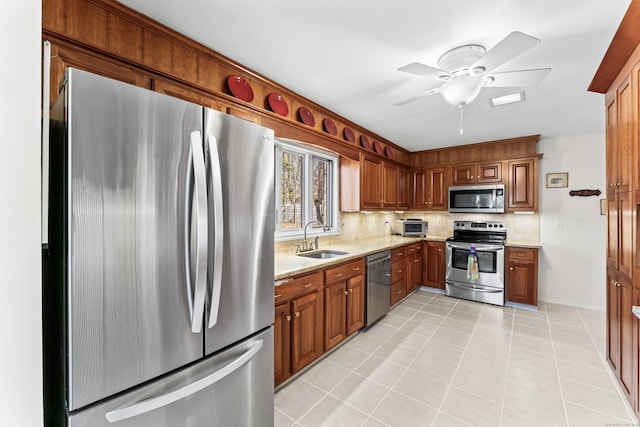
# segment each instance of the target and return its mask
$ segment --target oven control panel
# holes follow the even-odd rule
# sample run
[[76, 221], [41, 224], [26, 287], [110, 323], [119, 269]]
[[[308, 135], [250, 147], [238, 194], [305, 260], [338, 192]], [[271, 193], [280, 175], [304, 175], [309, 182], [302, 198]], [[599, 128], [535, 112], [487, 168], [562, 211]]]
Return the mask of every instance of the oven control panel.
[[506, 222], [502, 221], [454, 221], [454, 230], [464, 230], [483, 231], [492, 232], [496, 231], [507, 232], [507, 226]]

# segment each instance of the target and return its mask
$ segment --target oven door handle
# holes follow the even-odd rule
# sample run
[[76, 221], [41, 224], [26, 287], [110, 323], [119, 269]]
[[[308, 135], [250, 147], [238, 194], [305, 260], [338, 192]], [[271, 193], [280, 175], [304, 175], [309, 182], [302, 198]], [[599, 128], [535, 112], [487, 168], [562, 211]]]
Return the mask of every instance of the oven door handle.
[[477, 243], [479, 244], [465, 243], [453, 243], [447, 242], [447, 246], [453, 249], [463, 249], [468, 250], [471, 246], [475, 247], [477, 251], [503, 251], [505, 246], [501, 245], [493, 245], [485, 244]]
[[472, 290], [477, 292], [492, 293], [500, 293], [504, 292], [504, 289], [489, 287], [480, 286], [473, 284], [466, 284], [462, 285], [454, 282], [448, 281], [446, 283], [450, 286], [466, 290]]

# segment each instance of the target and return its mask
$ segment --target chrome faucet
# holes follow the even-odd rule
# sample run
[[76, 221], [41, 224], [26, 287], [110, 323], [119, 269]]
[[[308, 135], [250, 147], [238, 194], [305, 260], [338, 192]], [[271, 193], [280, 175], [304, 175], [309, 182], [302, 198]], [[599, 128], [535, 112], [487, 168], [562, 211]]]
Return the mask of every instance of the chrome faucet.
[[322, 225], [322, 223], [316, 220], [311, 220], [305, 225], [304, 230], [304, 235], [303, 239], [302, 248], [301, 249], [299, 244], [297, 247], [296, 252], [302, 252], [314, 250], [319, 248], [318, 237], [315, 238], [315, 246], [314, 248], [314, 243], [312, 243], [308, 245], [307, 242], [307, 230], [308, 226], [314, 223], [317, 223]]

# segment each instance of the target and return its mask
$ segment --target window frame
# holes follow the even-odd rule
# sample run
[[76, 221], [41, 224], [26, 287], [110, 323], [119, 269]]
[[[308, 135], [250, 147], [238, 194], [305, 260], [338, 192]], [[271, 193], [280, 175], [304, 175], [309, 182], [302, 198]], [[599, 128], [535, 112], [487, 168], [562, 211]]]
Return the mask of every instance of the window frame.
[[[314, 158], [330, 161], [330, 169], [327, 180], [328, 196], [328, 202], [327, 216], [331, 218], [331, 226], [327, 232], [320, 228], [307, 227], [307, 238], [318, 236], [338, 234], [340, 217], [339, 204], [339, 155], [301, 142], [283, 138], [275, 138], [275, 145], [275, 222], [275, 241], [283, 241], [301, 239], [304, 235], [304, 227], [313, 217], [314, 204], [311, 195], [313, 191], [313, 164]], [[282, 155], [283, 151], [294, 153], [303, 156], [301, 193], [302, 228], [290, 230], [281, 230], [280, 214], [281, 197]]]

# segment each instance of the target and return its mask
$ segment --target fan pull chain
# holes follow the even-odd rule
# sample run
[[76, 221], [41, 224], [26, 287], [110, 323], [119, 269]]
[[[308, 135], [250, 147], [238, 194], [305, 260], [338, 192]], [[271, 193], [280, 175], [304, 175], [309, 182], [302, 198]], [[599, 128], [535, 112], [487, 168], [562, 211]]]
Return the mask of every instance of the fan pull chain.
[[463, 107], [461, 106], [459, 106], [460, 114], [460, 126], [459, 135], [463, 135]]

